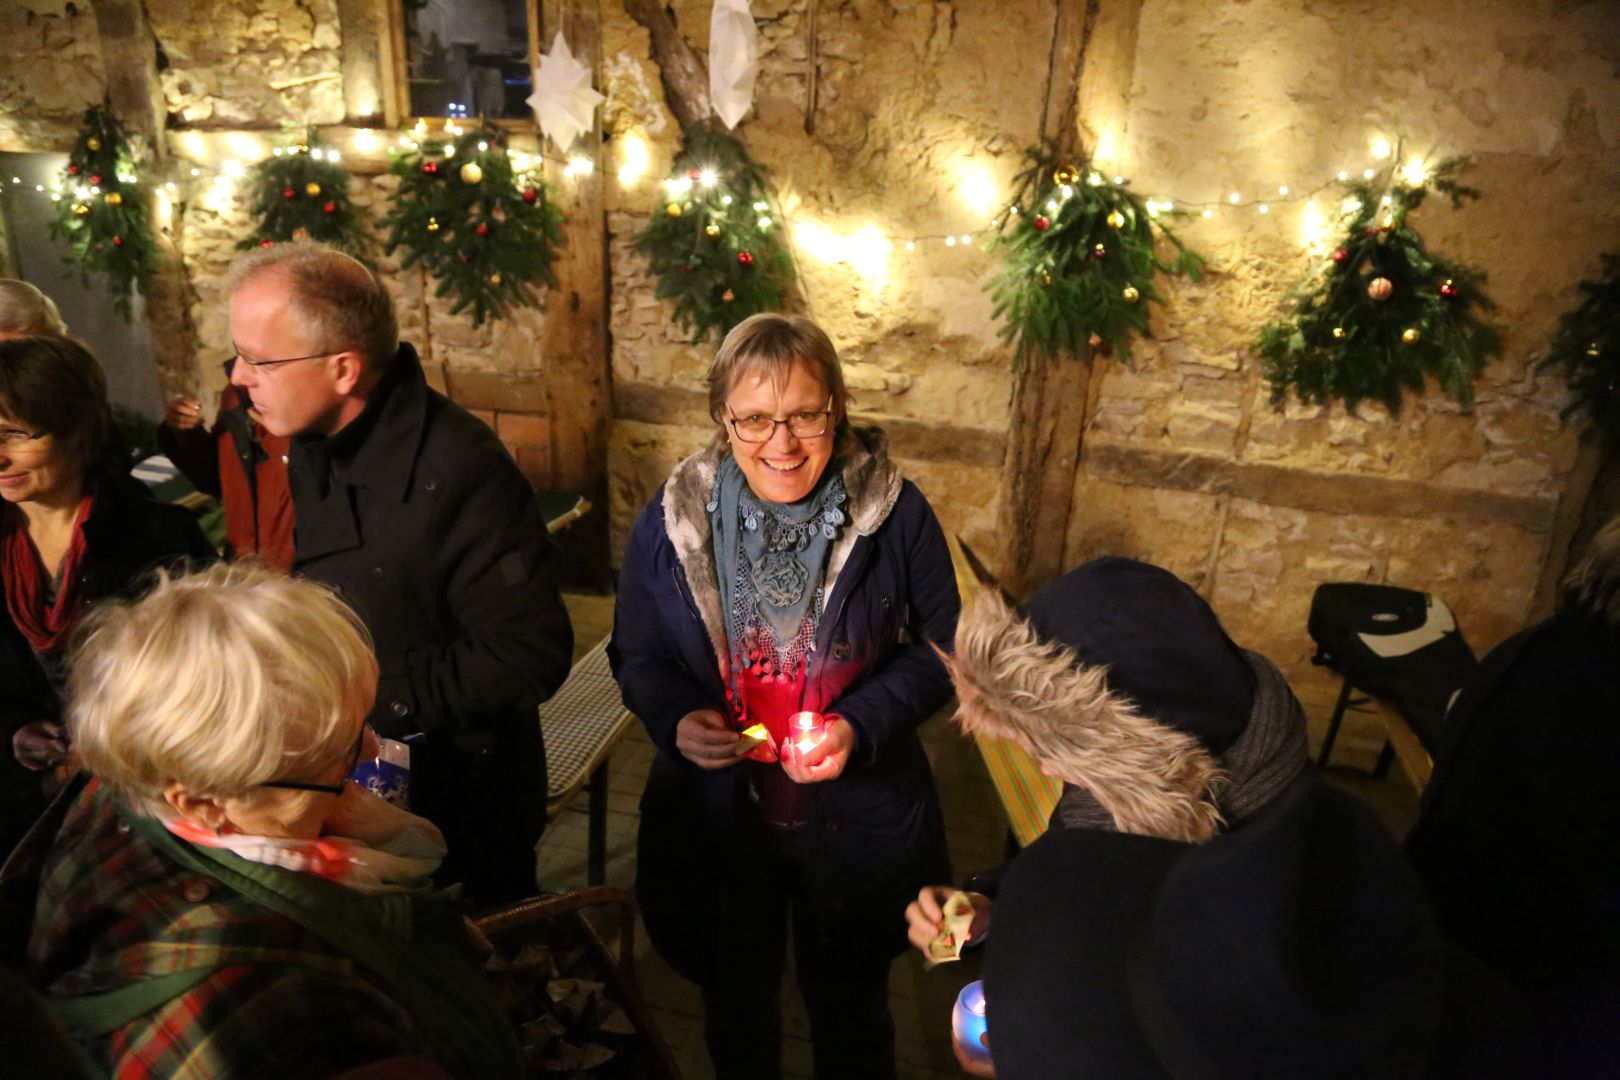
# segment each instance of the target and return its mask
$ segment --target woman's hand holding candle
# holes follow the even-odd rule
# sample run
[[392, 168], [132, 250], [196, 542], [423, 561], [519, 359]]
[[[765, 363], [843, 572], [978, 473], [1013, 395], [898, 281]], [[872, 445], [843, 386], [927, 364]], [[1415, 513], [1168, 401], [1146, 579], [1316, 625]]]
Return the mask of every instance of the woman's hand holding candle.
[[[794, 781], [803, 784], [823, 782], [837, 778], [842, 773], [854, 744], [854, 732], [847, 720], [835, 715], [828, 715], [822, 718], [820, 740], [807, 730], [803, 735], [790, 729], [789, 738], [783, 743], [781, 758], [783, 768]], [[801, 716], [818, 714], [797, 714]]]
[[738, 734], [730, 728], [719, 712], [714, 710], [696, 710], [682, 717], [676, 727], [676, 748], [690, 761], [702, 768], [712, 770], [734, 765], [740, 758], [737, 752], [739, 741]]

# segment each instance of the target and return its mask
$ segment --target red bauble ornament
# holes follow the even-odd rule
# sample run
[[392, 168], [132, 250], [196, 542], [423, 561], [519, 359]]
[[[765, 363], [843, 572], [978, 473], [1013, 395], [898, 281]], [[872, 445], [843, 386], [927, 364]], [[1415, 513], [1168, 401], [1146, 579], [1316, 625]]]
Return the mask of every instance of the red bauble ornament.
[[439, 171], [439, 162], [432, 160], [427, 160], [422, 163], [422, 172], [427, 175], [436, 175]]
[[687, 177], [691, 180], [698, 180], [701, 176], [700, 170], [694, 168], [687, 170]]
[[112, 240], [113, 245], [116, 247], [122, 247], [124, 244], [124, 240], [122, 236], [115, 236]]
[[89, 178], [92, 185], [100, 185], [102, 181], [101, 175], [94, 174]]
[[1447, 279], [1439, 286], [1439, 292], [1442, 297], [1449, 300], [1458, 297], [1459, 291], [1457, 287], [1451, 279]]
[[337, 208], [335, 202], [329, 201], [323, 205], [323, 211], [327, 214], [334, 214]]
[[521, 194], [522, 200], [526, 203], [532, 204], [536, 202], [538, 195], [536, 188], [529, 187], [524, 189]]
[[295, 188], [287, 187], [282, 190], [282, 197], [286, 200], [290, 201], [295, 199], [297, 195]]
[[470, 263], [471, 257], [465, 253], [458, 256], [459, 262], [464, 265]]
[[1048, 230], [1051, 224], [1048, 217], [1041, 215], [1034, 218], [1032, 222], [1032, 227], [1037, 231], [1043, 232]]
[[1104, 244], [1098, 243], [1093, 246], [1091, 253], [1092, 258], [1101, 261], [1107, 260], [1108, 255], [1107, 250]]
[[79, 167], [75, 164], [69, 164], [67, 167], [67, 171], [69, 175], [77, 176], [80, 171]]
[[1341, 247], [1334, 250], [1331, 257], [1336, 264], [1343, 264], [1347, 262], [1349, 258], [1349, 254], [1347, 250]]
[[754, 257], [751, 252], [746, 251], [738, 252], [737, 260], [741, 266], [751, 266], [754, 261]]
[[273, 241], [269, 239], [265, 239], [261, 241], [261, 247], [267, 248], [273, 245]]
[[1376, 302], [1387, 300], [1393, 294], [1394, 288], [1393, 283], [1385, 277], [1374, 277], [1367, 285], [1367, 296]]
[[480, 222], [475, 229], [476, 234], [481, 237], [484, 237], [488, 235], [490, 230], [488, 224], [483, 222]]

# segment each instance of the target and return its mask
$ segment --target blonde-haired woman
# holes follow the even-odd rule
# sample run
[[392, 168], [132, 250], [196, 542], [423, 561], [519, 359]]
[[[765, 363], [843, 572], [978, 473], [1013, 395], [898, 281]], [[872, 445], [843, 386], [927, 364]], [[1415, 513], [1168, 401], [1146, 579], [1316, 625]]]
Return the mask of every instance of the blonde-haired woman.
[[87, 622], [73, 669], [70, 726], [89, 777], [41, 821], [7, 866], [5, 892], [34, 891], [32, 926], [25, 927], [28, 976], [61, 1012], [95, 1064], [116, 1076], [326, 1075], [376, 1064], [379, 1075], [515, 1076], [522, 1073], [516, 1039], [482, 984], [452, 899], [431, 891], [430, 877], [446, 851], [438, 829], [346, 780], [356, 761], [377, 749], [365, 722], [375, 694], [377, 667], [365, 630], [352, 611], [324, 587], [240, 563], [161, 582], [140, 602], [104, 605]]
[[36, 287], [21, 280], [0, 278], [0, 341], [31, 336], [65, 336], [68, 331], [54, 302]]
[[[708, 1049], [721, 1079], [768, 1080], [780, 1072], [779, 992], [790, 920], [796, 969], [810, 1018], [817, 1078], [893, 1077], [893, 1030], [887, 1002], [888, 965], [903, 947], [905, 902], [947, 862], [939, 804], [916, 729], [949, 697], [949, 680], [933, 646], [949, 646], [960, 605], [945, 537], [926, 500], [889, 460], [881, 431], [852, 428], [837, 353], [824, 332], [804, 317], [763, 314], [744, 321], [728, 334], [709, 372], [710, 412], [719, 429], [711, 446], [679, 464], [633, 528], [624, 561], [610, 656], [627, 705], [642, 719], [660, 750], [643, 796], [637, 886], [650, 936], [666, 959], [703, 988]], [[819, 741], [789, 727], [801, 710], [825, 718]], [[756, 725], [766, 733], [757, 748], [738, 734]]]

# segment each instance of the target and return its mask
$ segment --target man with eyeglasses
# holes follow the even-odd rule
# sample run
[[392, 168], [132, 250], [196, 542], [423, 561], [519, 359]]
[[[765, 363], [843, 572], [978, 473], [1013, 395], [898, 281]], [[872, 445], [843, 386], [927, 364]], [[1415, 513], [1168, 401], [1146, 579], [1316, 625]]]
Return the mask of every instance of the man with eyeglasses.
[[230, 281], [230, 326], [235, 354], [230, 377], [271, 436], [290, 436], [289, 476], [296, 526], [293, 571], [338, 587], [363, 618], [374, 640], [381, 674], [371, 724], [381, 736], [412, 739], [410, 808], [440, 825], [451, 849], [441, 877], [463, 882], [470, 900], [484, 906], [535, 892], [535, 846], [545, 823], [546, 769], [535, 707], [558, 688], [570, 668], [573, 634], [557, 588], [558, 558], [528, 484], [490, 428], [429, 387], [413, 347], [399, 341], [392, 300], [376, 276], [356, 260], [318, 244], [287, 244], [254, 251], [234, 264]]

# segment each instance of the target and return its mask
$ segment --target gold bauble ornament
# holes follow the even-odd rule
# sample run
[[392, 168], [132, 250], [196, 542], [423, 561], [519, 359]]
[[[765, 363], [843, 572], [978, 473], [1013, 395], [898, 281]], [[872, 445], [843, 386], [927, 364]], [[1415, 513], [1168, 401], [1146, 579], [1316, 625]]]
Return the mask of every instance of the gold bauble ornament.
[[1122, 298], [1125, 302], [1134, 304], [1140, 299], [1140, 293], [1134, 286], [1128, 285], [1123, 288], [1121, 294]]
[[1346, 333], [1343, 327], [1334, 327], [1330, 333], [1334, 340], [1344, 340], [1346, 336]]
[[681, 216], [682, 210], [679, 204], [671, 203], [666, 208], [667, 215], [672, 218], [677, 218]]
[[488, 279], [491, 284], [497, 286], [502, 283], [502, 276], [499, 272], [495, 272], [490, 274]]
[[98, 137], [92, 136], [87, 139], [86, 144], [87, 148], [92, 151], [97, 151], [101, 149], [102, 143]]
[[1079, 179], [1079, 171], [1074, 165], [1062, 165], [1054, 170], [1053, 179], [1058, 185], [1075, 185]]
[[1039, 276], [1040, 281], [1043, 286], [1050, 286], [1052, 282], [1052, 278], [1049, 272], [1042, 270]]
[[72, 213], [78, 216], [87, 216], [90, 212], [89, 207], [83, 204], [74, 204], [72, 207]]
[[1117, 210], [1109, 212], [1105, 220], [1107, 224], [1114, 229], [1121, 229], [1125, 223], [1125, 216]]
[[1091, 349], [1097, 349], [1104, 343], [1102, 338], [1099, 334], [1093, 333], [1088, 336], [1088, 344]]
[[114, 191], [106, 194], [105, 199], [108, 204], [112, 206], [119, 206], [122, 202], [122, 198], [119, 192]]
[[321, 194], [322, 190], [321, 186], [317, 183], [312, 181], [306, 184], [304, 190], [306, 195], [311, 198], [317, 197]]
[[1588, 345], [1585, 351], [1586, 355], [1590, 357], [1596, 357], [1600, 355], [1601, 351], [1598, 343], [1594, 341]]
[[1389, 298], [1393, 292], [1393, 283], [1386, 277], [1374, 277], [1369, 281], [1366, 291], [1369, 298], [1375, 301], [1383, 301]]
[[426, 230], [430, 232], [434, 232], [439, 230], [440, 226], [436, 219], [437, 218], [430, 217], [426, 225]]
[[705, 234], [713, 238], [721, 234], [721, 227], [711, 222], [705, 226]]
[[1420, 340], [1421, 334], [1417, 327], [1408, 327], [1402, 331], [1401, 339], [1404, 344], [1413, 344]]
[[460, 179], [465, 183], [471, 185], [480, 183], [483, 177], [483, 171], [477, 162], [469, 161], [462, 165], [459, 172]]

